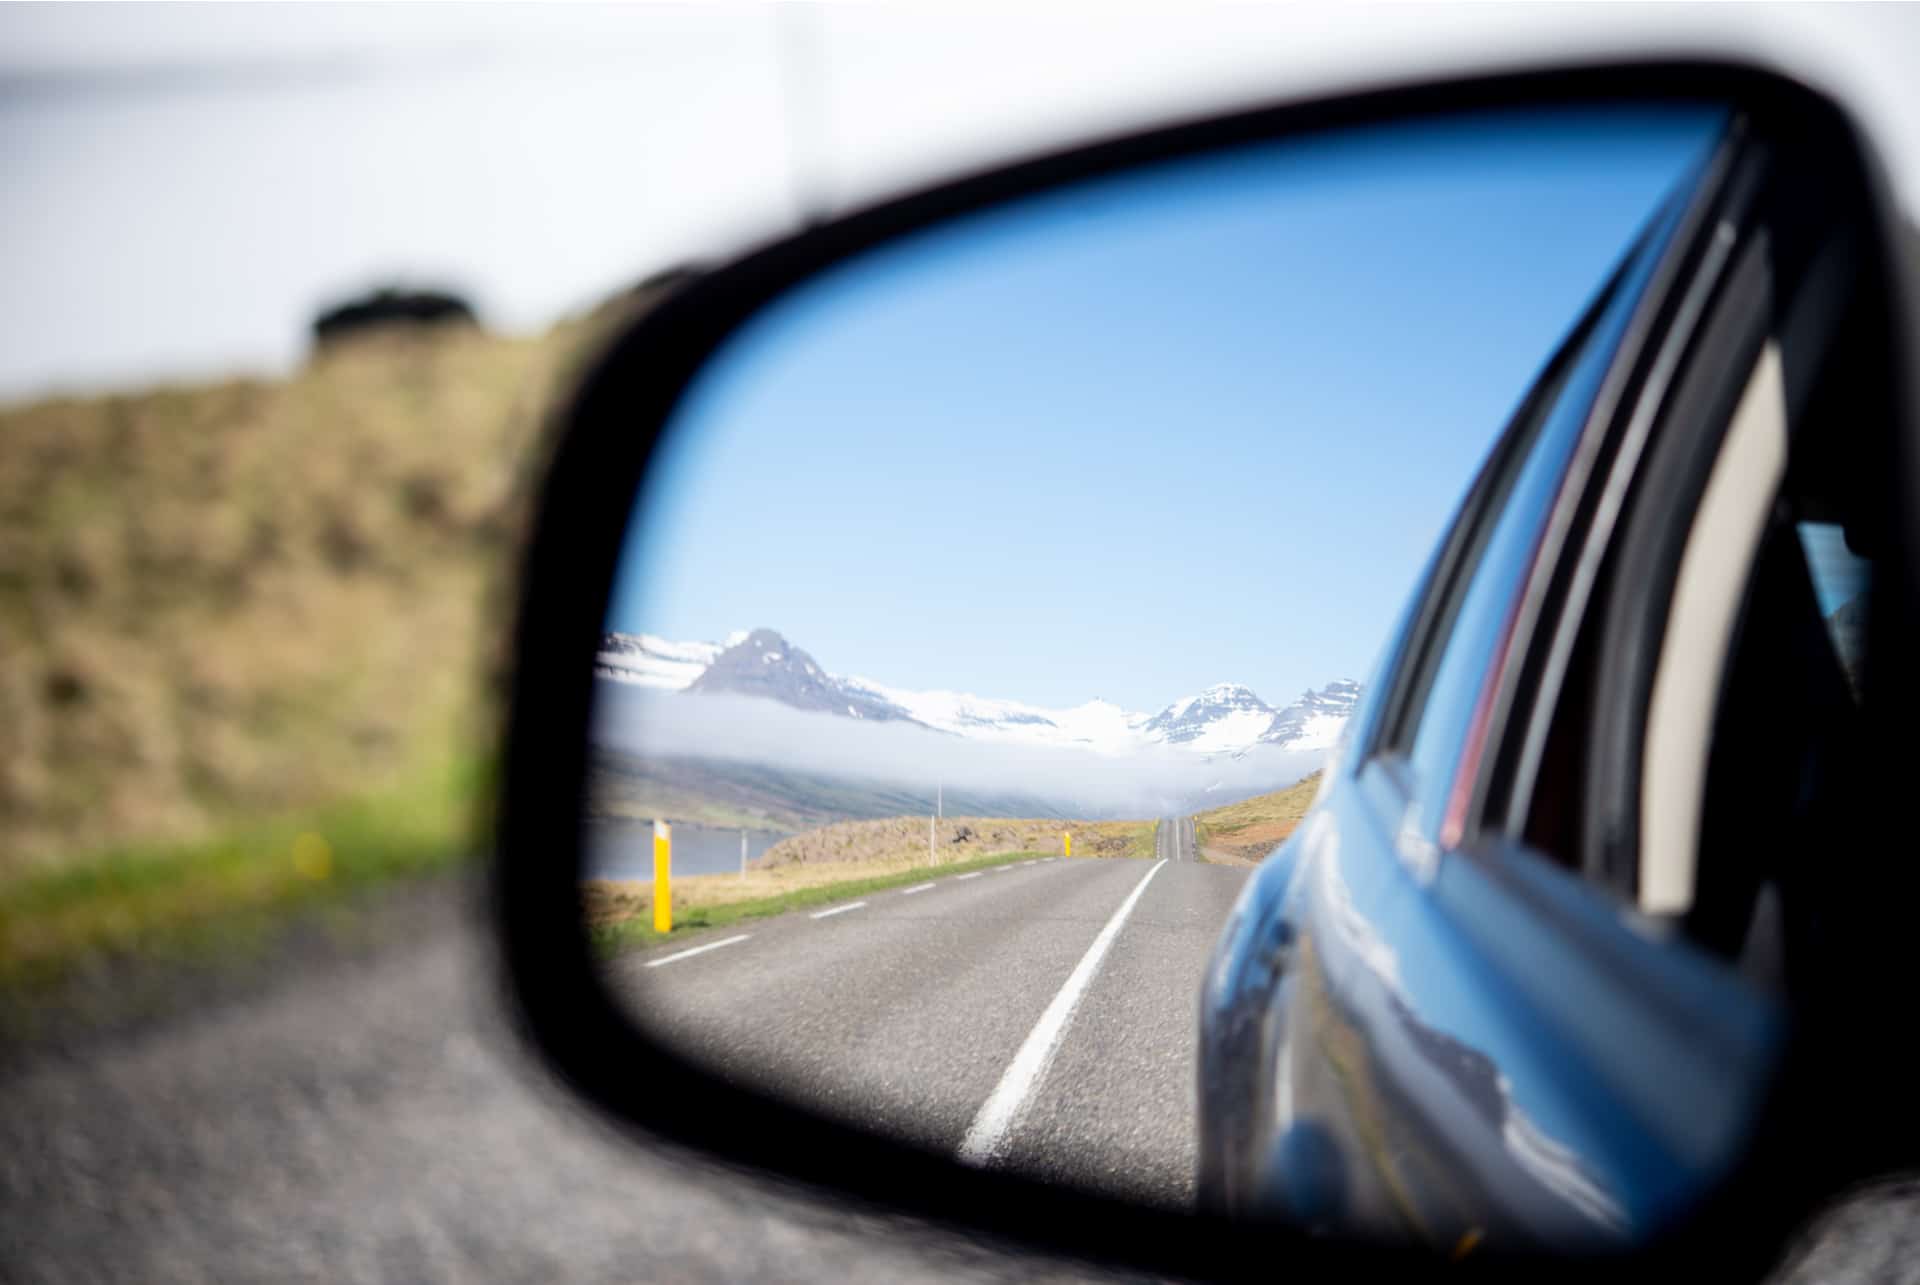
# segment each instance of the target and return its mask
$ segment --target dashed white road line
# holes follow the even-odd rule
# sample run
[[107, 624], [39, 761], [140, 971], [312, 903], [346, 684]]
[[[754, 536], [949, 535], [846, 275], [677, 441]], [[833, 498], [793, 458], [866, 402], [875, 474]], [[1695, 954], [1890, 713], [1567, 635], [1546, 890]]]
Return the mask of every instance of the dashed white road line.
[[[1118, 924], [1125, 916], [1154, 871], [1149, 871], [1121, 909], [1096, 941], [1094, 950], [1090, 950], [1088, 957], [1084, 958], [1073, 976], [1069, 978], [1069, 988], [1073, 985], [1074, 979], [1079, 977], [1082, 970], [1086, 970], [1090, 979], [1089, 959], [1095, 968], [1099, 962], [1095, 950], [1102, 956], [1113, 933], [1117, 932]], [[658, 959], [647, 961], [644, 967], [653, 968], [672, 963], [748, 940], [752, 934], [739, 934], [734, 936], [688, 949]], [[1003, 865], [951, 877], [956, 881], [977, 878], [985, 874], [1005, 873], [1014, 869], [1037, 864], [1048, 864], [1057, 858], [1047, 858]], [[868, 903], [864, 900], [829, 908], [809, 915], [809, 919], [818, 920], [866, 907]], [[901, 896], [914, 895], [931, 890], [938, 886], [936, 882], [927, 882], [900, 890]], [[1024, 1045], [1020, 1055], [1016, 1057], [1014, 1067], [1019, 1066], [1022, 1058], [1028, 1051]], [[1051, 1005], [1042, 1018], [1042, 1026], [1053, 1013], [1054, 1009]], [[1030, 1045], [1041, 1028], [1037, 1026], [1029, 1038]], [[1060, 1024], [1064, 1026], [1065, 1016], [1070, 1015], [1071, 1003], [1067, 1012], [1060, 1017]], [[1054, 1001], [1056, 1007], [1067, 992], [1063, 991]], [[963, 1158], [969, 1158], [964, 1142], [962, 1152]], [[975, 1120], [975, 1130], [979, 1129], [981, 1120]], [[1006, 1089], [1006, 1081], [1003, 1077], [1001, 1089]], [[987, 1109], [983, 1108], [981, 1118], [985, 1118]], [[1014, 1068], [1010, 1067], [1007, 1074], [1011, 1077]], [[987, 1107], [992, 1107], [994, 1102], [991, 1098]], [[1084, 990], [1085, 978], [1080, 985]], [[996, 1090], [996, 1099], [1000, 1094], [1000, 1090]], [[974, 1134], [970, 1130], [969, 1139]]]
[[984, 1165], [991, 1161], [1019, 1111], [1043, 1075], [1076, 1008], [1120, 930], [1149, 883], [1166, 861], [1162, 859], [1153, 865], [1109, 919], [1027, 1037], [994, 1090], [973, 1121], [958, 1149], [958, 1157], [967, 1164]]
[[752, 934], [742, 934], [729, 938], [695, 947], [661, 958], [648, 961], [644, 966], [652, 968], [682, 960], [743, 941], [749, 938]]

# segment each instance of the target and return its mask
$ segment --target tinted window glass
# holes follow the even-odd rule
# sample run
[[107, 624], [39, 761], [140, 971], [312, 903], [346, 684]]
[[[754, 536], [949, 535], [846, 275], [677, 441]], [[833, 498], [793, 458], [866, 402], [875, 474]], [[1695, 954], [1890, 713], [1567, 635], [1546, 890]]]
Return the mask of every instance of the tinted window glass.
[[1848, 548], [1842, 528], [1838, 524], [1819, 522], [1800, 522], [1797, 529], [1822, 616], [1825, 621], [1837, 655], [1856, 693], [1865, 641], [1865, 614], [1871, 565]]

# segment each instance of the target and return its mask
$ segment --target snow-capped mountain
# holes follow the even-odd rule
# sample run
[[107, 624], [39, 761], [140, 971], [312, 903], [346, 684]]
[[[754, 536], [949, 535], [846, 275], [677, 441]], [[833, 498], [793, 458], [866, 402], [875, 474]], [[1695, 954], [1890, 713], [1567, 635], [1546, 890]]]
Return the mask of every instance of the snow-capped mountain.
[[1096, 699], [1068, 709], [1055, 709], [949, 691], [917, 691], [887, 686], [866, 678], [852, 677], [841, 680], [844, 686], [902, 710], [906, 716], [935, 729], [975, 739], [1056, 746], [1076, 746], [1111, 753], [1123, 753], [1152, 743], [1154, 738], [1142, 730], [1147, 716], [1131, 713], [1112, 703]]
[[726, 648], [721, 644], [696, 642], [680, 643], [645, 634], [608, 633], [604, 635], [595, 662], [595, 676], [623, 682], [672, 690], [682, 690], [691, 685]]
[[1242, 684], [1220, 684], [1169, 706], [1143, 724], [1143, 729], [1152, 739], [1206, 753], [1240, 754], [1258, 743], [1289, 750], [1322, 750], [1331, 748], [1355, 707], [1360, 689], [1359, 683], [1340, 679], [1317, 691], [1309, 690], [1291, 704], [1275, 709]]
[[890, 686], [868, 678], [831, 675], [808, 654], [771, 629], [731, 634], [724, 644], [670, 642], [650, 635], [605, 634], [594, 672], [609, 680], [693, 693], [724, 692], [775, 700], [793, 707], [871, 721], [907, 721], [970, 739], [1093, 750], [1104, 754], [1128, 754], [1164, 744], [1204, 755], [1240, 755], [1260, 744], [1287, 750], [1319, 750], [1331, 747], [1351, 713], [1360, 689], [1353, 681], [1336, 681], [1281, 708], [1270, 706], [1244, 685], [1221, 684], [1150, 714], [1131, 712], [1098, 698], [1063, 710], [951, 691], [920, 691]]
[[1338, 680], [1317, 691], [1309, 690], [1294, 702], [1277, 713], [1271, 725], [1259, 738], [1261, 742], [1296, 750], [1332, 748], [1355, 708], [1361, 691], [1360, 684], [1352, 680]]
[[1202, 752], [1235, 752], [1260, 741], [1278, 714], [1247, 687], [1236, 684], [1220, 684], [1168, 706], [1144, 724], [1144, 728], [1154, 739]]
[[812, 657], [770, 629], [755, 629], [720, 653], [686, 688], [693, 693], [723, 692], [775, 700], [795, 708], [876, 721], [887, 721], [911, 717], [906, 711], [823, 672]]

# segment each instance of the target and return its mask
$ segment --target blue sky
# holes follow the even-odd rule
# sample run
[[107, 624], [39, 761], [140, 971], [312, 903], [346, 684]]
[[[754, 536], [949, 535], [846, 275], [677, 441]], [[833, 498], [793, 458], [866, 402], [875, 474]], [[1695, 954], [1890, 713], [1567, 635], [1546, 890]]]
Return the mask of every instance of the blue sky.
[[776, 627], [832, 671], [1059, 705], [1099, 697], [1146, 710], [1219, 681], [1245, 682], [1275, 703], [1335, 678], [1363, 676], [1471, 474], [1534, 376], [1652, 211], [1711, 145], [1717, 116], [1680, 110], [1462, 122], [1257, 147], [1074, 188], [941, 228], [849, 263], [776, 304], [728, 342], [683, 401], [639, 507], [608, 621], [612, 628], [711, 641], [736, 628]]

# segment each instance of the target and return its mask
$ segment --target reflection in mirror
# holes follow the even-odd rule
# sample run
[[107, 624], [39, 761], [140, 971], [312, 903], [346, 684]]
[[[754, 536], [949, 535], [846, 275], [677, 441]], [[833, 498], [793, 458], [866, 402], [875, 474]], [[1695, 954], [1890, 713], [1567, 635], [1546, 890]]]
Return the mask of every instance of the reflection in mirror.
[[[731, 1081], [962, 1160], [1172, 1208], [1196, 1203], [1457, 1243], [1502, 1226], [1625, 1235], [1642, 1226], [1658, 1174], [1543, 1051], [1444, 932], [1391, 840], [1402, 816], [1366, 818], [1325, 776], [1367, 717], [1413, 596], [1477, 474], [1511, 424], [1529, 471], [1494, 492], [1519, 504], [1545, 487], [1725, 121], [1718, 111], [1638, 108], [1478, 116], [1236, 148], [1056, 190], [938, 226], [850, 259], [767, 306], [716, 353], [676, 409], [635, 509], [597, 663], [584, 907], [616, 989], [648, 1032]], [[1288, 840], [1317, 793], [1327, 800], [1319, 848]], [[1283, 894], [1319, 900], [1300, 932], [1274, 909]], [[1313, 860], [1316, 878], [1289, 888], [1283, 866]]]

